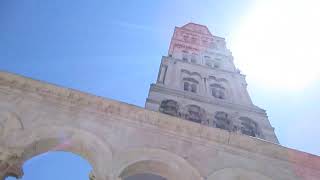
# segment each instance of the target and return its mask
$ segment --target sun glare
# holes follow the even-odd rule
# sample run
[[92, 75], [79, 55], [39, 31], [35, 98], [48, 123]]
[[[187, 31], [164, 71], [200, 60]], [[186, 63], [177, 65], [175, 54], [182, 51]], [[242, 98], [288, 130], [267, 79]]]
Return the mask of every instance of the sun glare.
[[257, 1], [252, 8], [236, 27], [230, 40], [231, 49], [235, 58], [235, 62], [244, 73], [252, 80], [256, 83], [267, 88], [289, 90], [302, 90], [318, 80], [320, 76], [319, 61], [320, 63], [320, 1], [314, 0], [270, 0], [266, 1]]

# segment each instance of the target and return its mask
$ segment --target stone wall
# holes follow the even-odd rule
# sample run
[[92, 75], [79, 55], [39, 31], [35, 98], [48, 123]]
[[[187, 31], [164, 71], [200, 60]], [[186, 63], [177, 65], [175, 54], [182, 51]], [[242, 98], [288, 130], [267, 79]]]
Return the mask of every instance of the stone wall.
[[0, 72], [0, 177], [12, 175], [19, 177], [23, 175], [21, 167], [25, 161], [44, 152], [61, 150], [75, 153], [89, 161], [93, 168], [90, 178], [97, 180], [118, 180], [134, 174], [145, 173], [150, 173], [161, 176], [169, 180], [231, 180], [242, 179], [253, 180], [257, 179], [266, 180], [293, 180], [297, 179], [306, 180], [320, 179], [320, 157], [286, 148], [260, 139], [205, 126], [178, 118], [108, 99], [103, 98], [14, 75], [8, 73]]
[[[169, 100], [177, 102], [177, 113], [165, 113], [167, 114], [184, 118], [189, 105], [190, 106], [197, 106], [203, 110], [204, 117], [200, 118], [199, 123], [212, 127], [216, 127], [217, 121], [215, 117], [217, 112], [222, 112], [228, 114], [230, 123], [232, 123], [228, 129], [229, 131], [238, 132], [244, 131], [241, 118], [246, 118], [251, 120], [257, 126], [255, 130], [256, 132], [254, 136], [267, 140], [271, 142], [278, 143], [274, 130], [269, 121], [265, 110], [261, 109], [254, 105], [252, 103], [246, 89], [244, 76], [236, 72], [230, 72], [215, 70], [199, 65], [185, 63], [178, 59], [167, 57], [163, 57], [161, 64], [161, 67], [167, 67], [166, 69], [160, 68], [160, 70], [165, 71], [163, 83], [158, 79], [157, 83], [151, 85], [145, 107], [150, 110], [163, 112], [161, 106], [164, 102]], [[211, 81], [217, 81], [215, 80], [224, 82], [227, 91], [224, 95], [224, 99], [217, 98], [211, 95], [210, 87]], [[197, 93], [184, 91], [183, 80], [186, 77], [193, 77], [197, 82]], [[161, 78], [162, 71], [159, 76]], [[253, 133], [245, 133], [249, 135]]]

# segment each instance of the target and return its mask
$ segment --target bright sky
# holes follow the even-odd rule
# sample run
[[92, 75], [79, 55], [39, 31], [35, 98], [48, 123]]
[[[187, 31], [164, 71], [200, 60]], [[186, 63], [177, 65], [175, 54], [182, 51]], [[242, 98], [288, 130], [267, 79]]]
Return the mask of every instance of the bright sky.
[[246, 74], [251, 75], [251, 78], [260, 85], [274, 90], [289, 91], [297, 90], [301, 91], [315, 83], [320, 77], [320, 55], [319, 51], [320, 33], [320, 23], [319, 25], [320, 13], [319, 8], [320, 2], [316, 0], [269, 0], [265, 1], [258, 1], [253, 4], [251, 10], [246, 12], [244, 16], [238, 23], [239, 26], [231, 33], [231, 48], [242, 71]]
[[[181, 26], [190, 21], [207, 25], [213, 34], [226, 37], [229, 47], [233, 53], [236, 64], [247, 77], [249, 91], [254, 103], [267, 110], [271, 122], [282, 145], [320, 155], [320, 135], [318, 118], [320, 95], [319, 45], [320, 39], [320, 3], [316, 0], [223, 0], [194, 0], [128, 1], [110, 0], [106, 1], [70, 0], [43, 1], [33, 0], [1, 0], [0, 5], [0, 69], [106, 97], [142, 106], [148, 93], [150, 83], [155, 82], [162, 54], [166, 55], [174, 26]], [[72, 166], [88, 172], [88, 165], [85, 160], [65, 154], [48, 153], [28, 161], [24, 166], [25, 172], [24, 180], [56, 180], [53, 175], [39, 177], [39, 172], [62, 172]], [[68, 171], [70, 177], [80, 180], [81, 178], [77, 171]], [[55, 163], [57, 159], [61, 162], [60, 167]]]

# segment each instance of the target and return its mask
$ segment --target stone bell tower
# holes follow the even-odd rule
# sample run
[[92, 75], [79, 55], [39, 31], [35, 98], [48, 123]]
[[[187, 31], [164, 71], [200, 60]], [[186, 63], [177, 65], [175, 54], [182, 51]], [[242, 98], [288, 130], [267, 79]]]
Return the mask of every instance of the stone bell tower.
[[244, 76], [234, 65], [232, 54], [226, 47], [225, 39], [217, 36], [212, 35], [206, 26], [193, 23], [189, 23], [181, 27], [176, 27], [173, 34], [170, 45], [168, 55], [162, 58], [158, 76], [156, 83], [151, 85], [148, 97], [145, 104], [146, 108], [155, 111], [159, 111], [163, 113], [181, 118], [208, 126], [263, 139], [275, 143], [279, 143], [274, 132], [274, 128], [270, 124], [266, 112], [253, 104], [247, 90], [247, 84]]
[[320, 157], [281, 146], [269, 122], [265, 111], [253, 105], [247, 92], [245, 77], [235, 68], [230, 51], [226, 48], [224, 39], [212, 35], [205, 26], [190, 23], [180, 28], [176, 28], [171, 43], [168, 56], [162, 58], [159, 74], [156, 84], [151, 85], [149, 96], [146, 102], [146, 109], [101, 97], [0, 71], [0, 180], [10, 176], [19, 178], [23, 176], [23, 165], [31, 158], [49, 151], [61, 151], [70, 152], [85, 158], [92, 166], [90, 180], [127, 180], [142, 179], [142, 177], [171, 180], [320, 180]]

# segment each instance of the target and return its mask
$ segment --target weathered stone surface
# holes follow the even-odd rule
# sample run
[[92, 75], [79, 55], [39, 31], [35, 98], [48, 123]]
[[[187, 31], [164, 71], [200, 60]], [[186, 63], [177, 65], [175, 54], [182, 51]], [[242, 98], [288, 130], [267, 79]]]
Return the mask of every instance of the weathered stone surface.
[[[56, 86], [7, 73], [0, 72], [0, 117], [7, 117], [9, 113], [12, 120], [19, 122], [3, 128], [9, 127], [10, 131], [4, 130], [0, 138], [0, 154], [1, 162], [0, 167], [6, 171], [6, 175], [11, 175], [13, 169], [18, 170], [25, 161], [37, 155], [48, 151], [61, 150], [76, 153], [89, 161], [92, 166], [96, 180], [109, 180], [116, 179], [127, 173], [152, 173], [159, 174], [170, 179], [184, 180], [219, 179], [233, 179], [237, 178], [256, 179], [292, 180], [297, 179], [320, 179], [320, 157], [283, 147], [279, 145], [251, 137], [201, 125], [174, 117], [151, 111], [123, 103]], [[7, 167], [13, 167], [10, 171]]]
[[[190, 23], [176, 30], [169, 51], [169, 56], [163, 58], [161, 65], [157, 84], [151, 86], [151, 90], [145, 106], [148, 110], [124, 103], [57, 86], [4, 72], [0, 72], [0, 179], [10, 176], [21, 177], [23, 173], [22, 168], [23, 163], [33, 157], [49, 151], [68, 151], [79, 155], [86, 159], [92, 165], [93, 169], [89, 176], [90, 180], [120, 180], [135, 174], [154, 174], [169, 180], [302, 180], [320, 180], [320, 157], [306, 153], [283, 147], [279, 145], [273, 129], [269, 123], [265, 111], [253, 105], [246, 89], [246, 83], [244, 77], [235, 69], [231, 52], [225, 48], [225, 39], [213, 36], [205, 26]], [[186, 49], [191, 52], [201, 52], [204, 56], [201, 63], [198, 54], [185, 55], [182, 49]], [[208, 53], [221, 59], [212, 61], [207, 57]], [[203, 67], [204, 63], [210, 67]]]

